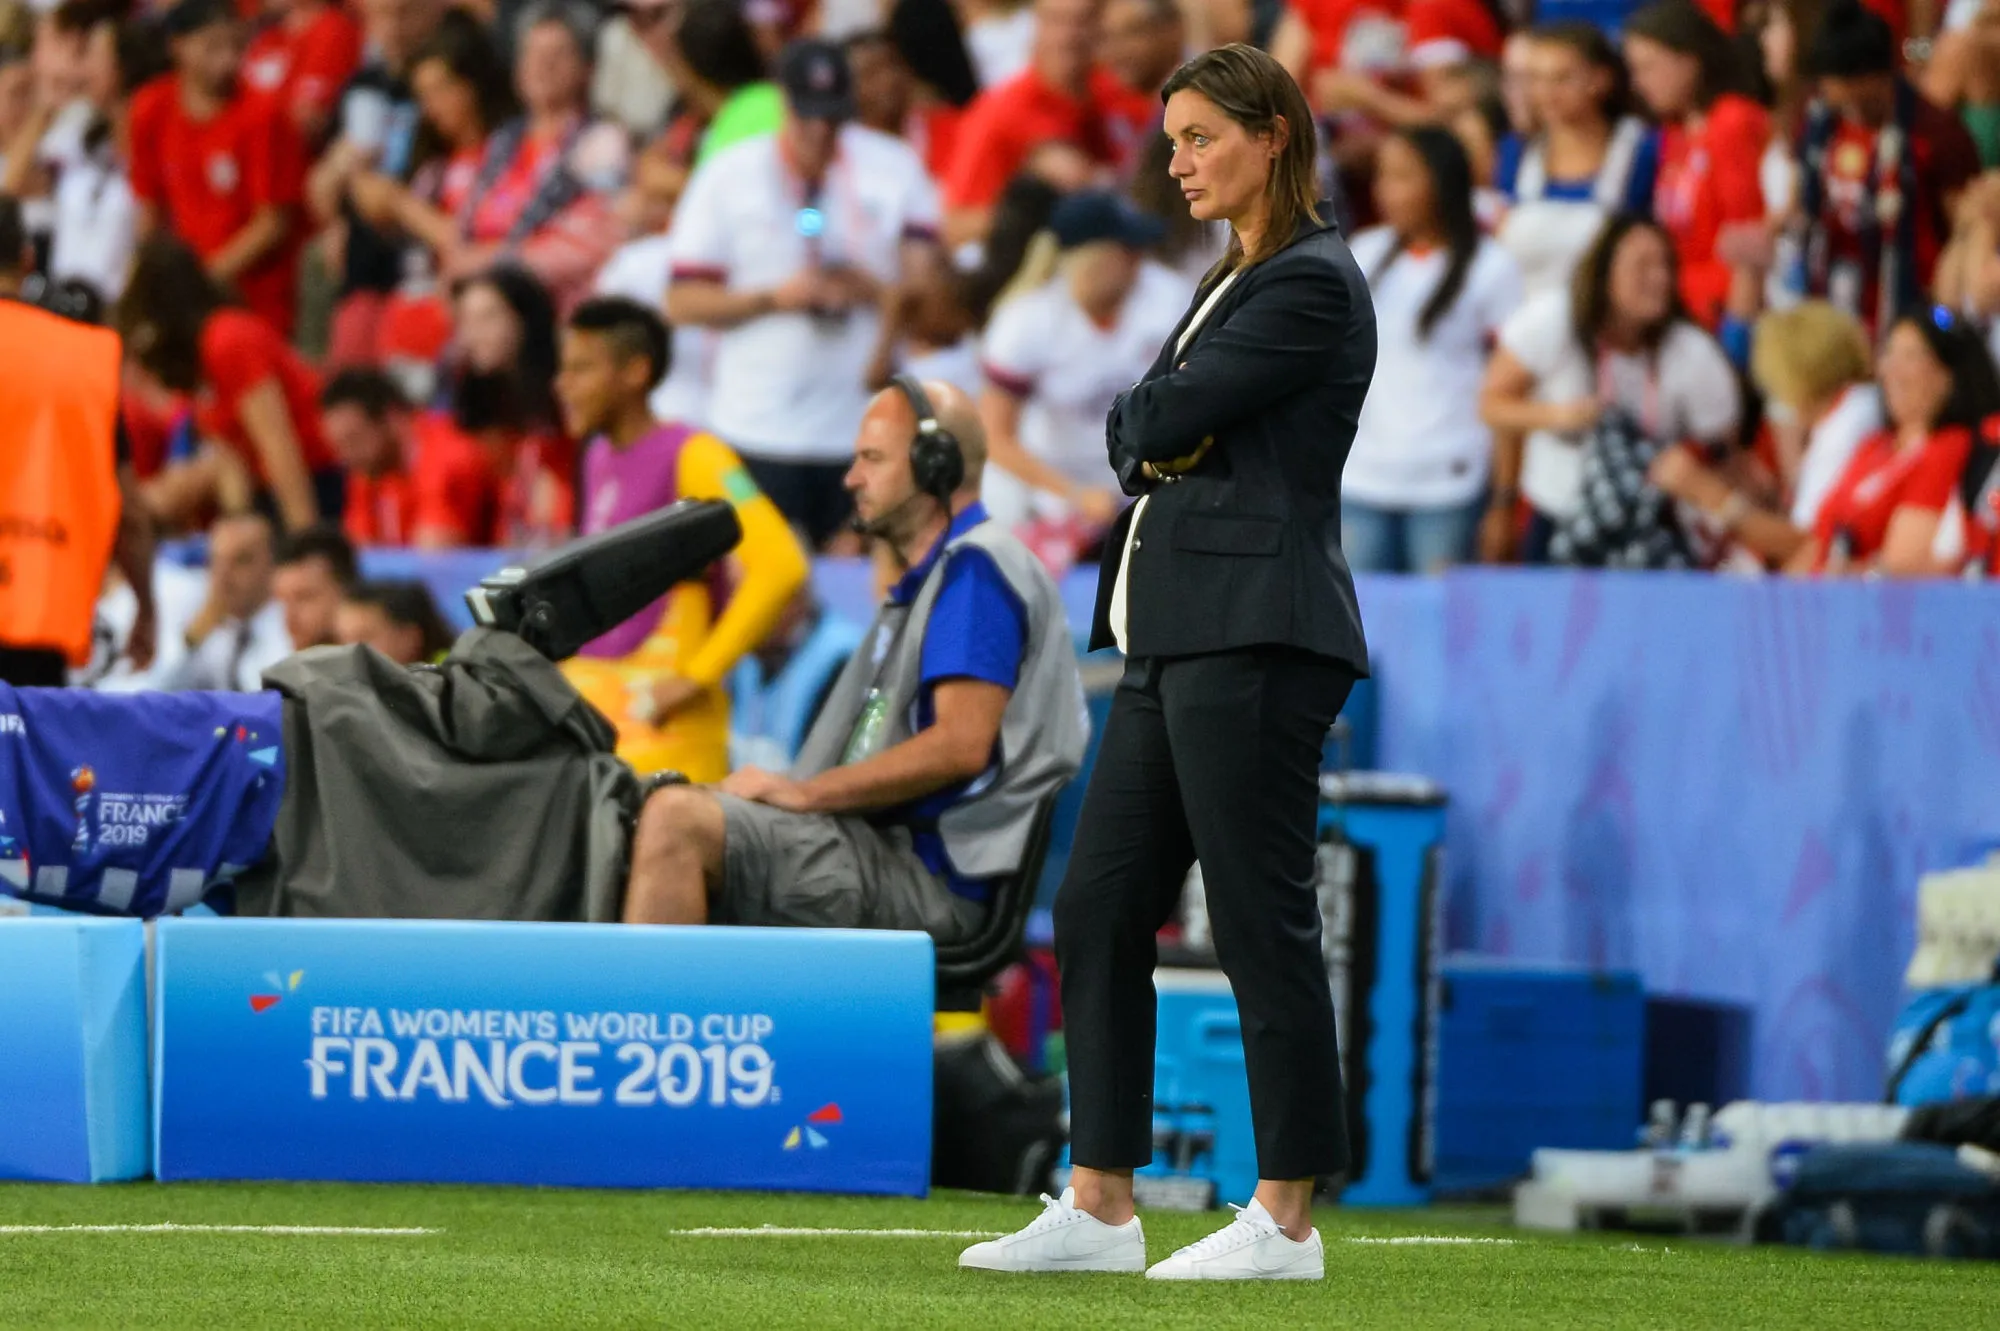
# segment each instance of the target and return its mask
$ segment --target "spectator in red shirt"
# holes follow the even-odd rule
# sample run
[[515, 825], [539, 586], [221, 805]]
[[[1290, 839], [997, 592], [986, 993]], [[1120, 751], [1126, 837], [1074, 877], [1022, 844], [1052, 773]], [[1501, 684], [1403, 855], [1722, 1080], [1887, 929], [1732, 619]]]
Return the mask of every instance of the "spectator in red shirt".
[[1943, 569], [1973, 577], [1988, 578], [2000, 576], [2000, 418], [1988, 418], [1979, 429], [1960, 477], [1958, 491], [1944, 521], [1934, 550]]
[[[1161, 114], [1159, 103], [1124, 86], [1111, 72], [1094, 64], [1099, 33], [1099, 0], [1037, 0], [1035, 36], [1029, 68], [1005, 83], [989, 88], [973, 101], [960, 128], [951, 166], [942, 181], [946, 239], [954, 245], [983, 238], [990, 226], [993, 206], [1008, 182], [1043, 144], [1067, 144], [1102, 175], [1122, 175], [1135, 160], [1144, 136], [1154, 131]], [[1087, 178], [1054, 182], [1074, 189], [1092, 182]]]
[[1752, 265], [1731, 265], [1717, 250], [1726, 230], [1744, 226], [1761, 234], [1766, 212], [1759, 169], [1770, 139], [1770, 118], [1763, 108], [1737, 92], [1737, 56], [1724, 33], [1689, 0], [1662, 0], [1632, 15], [1624, 28], [1624, 49], [1635, 90], [1662, 127], [1653, 212], [1673, 241], [1679, 261], [1683, 299], [1696, 320], [1714, 332], [1727, 314], [1742, 322], [1755, 316], [1760, 298], [1760, 277]]
[[1484, 0], [1293, 0], [1272, 40], [1272, 52], [1307, 89], [1316, 110], [1329, 114], [1353, 113], [1381, 125], [1406, 125], [1433, 120], [1446, 99], [1445, 74], [1471, 61], [1499, 59], [1504, 34], [1496, 5]]
[[515, 64], [515, 87], [525, 114], [495, 131], [456, 213], [457, 237], [438, 253], [441, 273], [454, 279], [472, 276], [506, 256], [530, 271], [553, 293], [560, 309], [586, 292], [591, 277], [623, 237], [612, 204], [629, 171], [629, 147], [620, 128], [589, 117], [590, 43], [587, 15], [552, 3], [531, 10], [523, 20]]
[[165, 230], [183, 239], [203, 261], [212, 279], [240, 293], [246, 305], [280, 333], [290, 333], [295, 315], [297, 225], [305, 165], [304, 149], [295, 129], [270, 101], [250, 95], [238, 86], [243, 47], [242, 24], [226, 0], [183, 0], [167, 17], [176, 74], [145, 87], [134, 97], [130, 120], [130, 183], [140, 208], [141, 237]]
[[252, 90], [277, 102], [306, 143], [319, 143], [328, 128], [336, 101], [361, 62], [362, 36], [359, 24], [334, 0], [277, 0], [275, 18], [252, 39], [243, 59], [243, 81]]
[[1940, 527], [1957, 494], [1981, 422], [2000, 410], [2000, 379], [1979, 337], [1946, 314], [1905, 315], [1894, 324], [1879, 360], [1878, 376], [1887, 428], [1863, 442], [1822, 507], [1811, 543], [1792, 561], [1792, 570], [1833, 574], [1881, 573], [1893, 576], [1926, 576], [1946, 572], [1934, 554]]
[[129, 358], [141, 374], [193, 400], [195, 424], [205, 450], [226, 454], [197, 461], [185, 498], [189, 505], [205, 502], [227, 509], [239, 506], [227, 492], [227, 476], [238, 468], [249, 478], [252, 500], [274, 512], [289, 531], [341, 514], [345, 482], [318, 426], [318, 377], [267, 321], [254, 312], [232, 304], [191, 250], [170, 236], [157, 235], [143, 243], [116, 320]]
[[469, 23], [453, 22], [442, 25], [412, 56], [410, 81], [421, 115], [413, 156], [415, 173], [407, 185], [388, 172], [360, 170], [347, 183], [348, 198], [356, 213], [372, 228], [408, 239], [429, 253], [430, 262], [416, 266], [399, 291], [391, 296], [373, 330], [371, 363], [384, 364], [403, 358], [435, 362], [449, 336], [450, 314], [436, 291], [435, 273], [451, 267], [463, 242], [461, 215], [472, 193], [492, 134], [518, 114], [511, 81], [498, 52], [483, 29]]
[[573, 446], [563, 433], [552, 389], [557, 360], [555, 311], [548, 291], [525, 269], [505, 265], [460, 283], [455, 292], [455, 332], [448, 377], [448, 399], [453, 423], [482, 449], [499, 481], [500, 509], [488, 526], [469, 535], [470, 544], [544, 549], [570, 537], [575, 525], [575, 459]]
[[347, 472], [344, 530], [355, 543], [439, 549], [467, 546], [492, 533], [500, 506], [500, 482], [487, 456], [442, 413], [416, 412], [393, 378], [379, 370], [355, 368], [337, 373], [320, 396], [322, 432]]
[[1807, 230], [1805, 288], [1859, 318], [1871, 331], [1885, 328], [1898, 312], [1918, 308], [1925, 300], [1940, 255], [1951, 234], [1953, 213], [1964, 188], [1979, 172], [1977, 150], [1962, 123], [1928, 101], [1898, 71], [1896, 43], [1888, 22], [1851, 0], [1838, 0], [1824, 15], [1808, 54], [1820, 97], [1809, 116], [1801, 153], [1800, 203]]

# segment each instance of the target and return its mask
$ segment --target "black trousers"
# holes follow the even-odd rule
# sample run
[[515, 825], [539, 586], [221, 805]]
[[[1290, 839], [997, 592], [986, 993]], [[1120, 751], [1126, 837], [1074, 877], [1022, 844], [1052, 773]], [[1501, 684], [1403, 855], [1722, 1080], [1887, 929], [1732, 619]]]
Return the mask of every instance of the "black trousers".
[[1314, 887], [1318, 779], [1323, 742], [1355, 679], [1348, 667], [1290, 649], [1260, 648], [1186, 658], [1130, 662], [1114, 698], [1054, 914], [1070, 1083], [1073, 1164], [1105, 1170], [1137, 1168], [1150, 1162], [1156, 1025], [1155, 934], [1175, 909], [1186, 872], [1199, 857], [1216, 956], [1232, 984], [1241, 1020], [1260, 1177], [1283, 1180], [1338, 1173], [1349, 1167], [1349, 1145], [1331, 989], [1321, 952], [1321, 924]]

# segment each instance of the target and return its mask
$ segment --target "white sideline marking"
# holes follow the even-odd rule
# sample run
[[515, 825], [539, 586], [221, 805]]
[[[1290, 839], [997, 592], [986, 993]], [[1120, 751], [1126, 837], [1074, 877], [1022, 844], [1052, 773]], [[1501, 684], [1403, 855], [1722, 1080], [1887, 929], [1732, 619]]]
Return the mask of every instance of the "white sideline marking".
[[1357, 1236], [1345, 1238], [1341, 1241], [1351, 1244], [1378, 1245], [1516, 1245], [1520, 1241], [1512, 1238], [1426, 1235], [1411, 1235], [1407, 1236]]
[[993, 1238], [1003, 1236], [1003, 1231], [946, 1230], [896, 1228], [884, 1229], [852, 1228], [784, 1227], [767, 1225], [759, 1227], [705, 1227], [667, 1231], [668, 1236], [773, 1238], [780, 1237], [866, 1237], [892, 1238]]
[[[704, 1227], [667, 1231], [668, 1236], [693, 1237], [774, 1238], [825, 1237], [890, 1238], [954, 1238], [977, 1239], [1000, 1237], [1002, 1232], [992, 1231], [901, 1228], [878, 1229], [864, 1228], [786, 1227], [767, 1225], [758, 1227]], [[1512, 1238], [1422, 1235], [1405, 1236], [1357, 1236], [1340, 1239], [1345, 1243], [1371, 1245], [1514, 1245], [1520, 1241]]]
[[435, 1235], [444, 1231], [428, 1228], [376, 1228], [370, 1227], [221, 1225], [161, 1223], [141, 1224], [0, 1225], [0, 1236], [75, 1233], [108, 1234], [252, 1234], [290, 1236], [414, 1237]]

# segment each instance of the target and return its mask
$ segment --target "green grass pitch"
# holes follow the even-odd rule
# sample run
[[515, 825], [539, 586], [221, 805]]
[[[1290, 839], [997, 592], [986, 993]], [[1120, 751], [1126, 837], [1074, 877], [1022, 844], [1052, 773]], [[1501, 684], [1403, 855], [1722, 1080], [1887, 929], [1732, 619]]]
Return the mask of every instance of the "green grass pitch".
[[[85, 1188], [0, 1184], [0, 1326], [243, 1327], [434, 1326], [776, 1328], [785, 1327], [1112, 1328], [1321, 1327], [1971, 1328], [1993, 1326], [2000, 1303], [2000, 1267], [1734, 1247], [1686, 1239], [1622, 1235], [1536, 1236], [1505, 1228], [1498, 1211], [1321, 1211], [1329, 1279], [1317, 1285], [1181, 1285], [1110, 1276], [1005, 1276], [956, 1270], [956, 1253], [969, 1239], [952, 1235], [723, 1237], [675, 1234], [686, 1229], [756, 1227], [947, 1231], [1005, 1231], [1032, 1217], [1035, 1202], [947, 1193], [925, 1201], [817, 1197], [392, 1186], [142, 1184]], [[93, 1232], [52, 1227], [156, 1224], [420, 1229], [433, 1233], [373, 1236], [247, 1232]], [[1221, 1224], [1224, 1215], [1144, 1214], [1153, 1259]], [[1379, 1241], [1415, 1236], [1514, 1241], [1444, 1244]]]

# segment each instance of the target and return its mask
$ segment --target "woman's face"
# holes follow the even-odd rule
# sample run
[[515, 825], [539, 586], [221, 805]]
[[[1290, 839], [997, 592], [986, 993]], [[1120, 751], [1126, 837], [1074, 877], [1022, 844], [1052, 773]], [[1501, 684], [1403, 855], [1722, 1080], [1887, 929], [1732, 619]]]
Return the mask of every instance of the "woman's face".
[[1383, 221], [1403, 237], [1431, 228], [1436, 216], [1434, 184], [1423, 158], [1407, 140], [1393, 136], [1384, 141], [1379, 151], [1373, 197]]
[[1281, 143], [1270, 134], [1254, 135], [1225, 115], [1210, 99], [1193, 89], [1182, 89], [1172, 95], [1165, 108], [1165, 131], [1175, 146], [1168, 170], [1180, 186], [1192, 216], [1201, 221], [1238, 221], [1254, 213], [1263, 198]]
[[1774, 87], [1783, 88], [1791, 82], [1796, 68], [1796, 32], [1789, 14], [1782, 6], [1773, 5], [1769, 11], [1767, 19], [1759, 35], [1759, 44], [1765, 75]]
[[481, 125], [476, 93], [470, 83], [457, 76], [442, 59], [426, 59], [412, 73], [411, 86], [424, 119], [439, 136], [453, 145], [467, 145], [477, 142], [489, 127]]
[[590, 69], [569, 30], [560, 23], [543, 22], [528, 31], [523, 37], [516, 65], [517, 90], [523, 105], [532, 112], [549, 114], [582, 109]]
[[1532, 44], [1527, 70], [1530, 105], [1539, 124], [1586, 125], [1603, 119], [1603, 103], [1610, 91], [1610, 74], [1595, 67], [1575, 48], [1563, 42], [1547, 41]]
[[512, 308], [489, 282], [479, 281], [468, 285], [457, 299], [456, 339], [467, 367], [480, 373], [495, 373], [512, 368], [518, 355], [522, 334], [520, 323]]
[[108, 110], [116, 106], [122, 95], [122, 75], [117, 48], [118, 30], [116, 24], [104, 22], [92, 28], [86, 39], [83, 62], [84, 95], [92, 105], [102, 110]]
[[1942, 413], [1954, 385], [1948, 368], [1936, 358], [1924, 336], [1906, 322], [1894, 328], [1878, 360], [1878, 375], [1886, 414], [1895, 428], [1932, 428]]
[[1694, 110], [1701, 72], [1699, 62], [1692, 56], [1677, 52], [1649, 38], [1629, 34], [1624, 40], [1624, 50], [1633, 86], [1650, 111], [1662, 121], [1678, 121]]
[[1142, 259], [1137, 251], [1117, 242], [1099, 242], [1080, 246], [1069, 255], [1067, 264], [1072, 294], [1079, 306], [1089, 312], [1117, 309], [1136, 281]]
[[85, 66], [87, 38], [76, 31], [58, 28], [51, 13], [45, 13], [37, 22], [32, 45], [31, 60], [41, 85], [54, 98], [63, 101], [82, 94], [86, 88]]
[[1614, 252], [1608, 275], [1608, 292], [1610, 307], [1616, 316], [1630, 325], [1647, 328], [1656, 326], [1666, 318], [1672, 306], [1674, 282], [1670, 251], [1665, 237], [1651, 227], [1640, 227], [1626, 233]]

